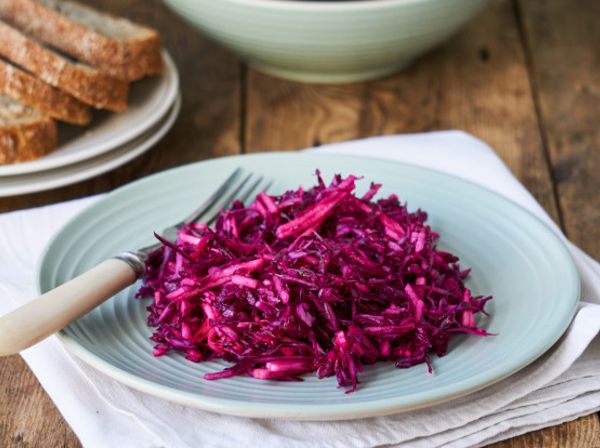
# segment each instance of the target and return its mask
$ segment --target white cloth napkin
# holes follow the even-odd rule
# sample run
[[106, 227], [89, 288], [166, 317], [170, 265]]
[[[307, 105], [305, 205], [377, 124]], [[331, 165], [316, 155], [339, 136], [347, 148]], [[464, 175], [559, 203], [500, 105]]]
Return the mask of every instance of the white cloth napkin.
[[[128, 388], [87, 366], [68, 354], [54, 336], [24, 352], [23, 357], [73, 429], [85, 447], [192, 447], [229, 448], [250, 446], [303, 448], [314, 447], [346, 448], [351, 447], [476, 447], [589, 414], [600, 410], [600, 338], [595, 338], [600, 329], [600, 265], [575, 247], [569, 245], [582, 279], [582, 301], [574, 320], [564, 337], [539, 360], [511, 377], [475, 394], [427, 409], [378, 418], [337, 422], [300, 422], [248, 419], [218, 415], [168, 402]], [[463, 132], [449, 131], [432, 133], [374, 138], [319, 147], [319, 152], [348, 153], [408, 162], [455, 174], [495, 190], [532, 211], [560, 233], [541, 207], [486, 144]], [[33, 277], [35, 264], [45, 243], [65, 221], [99, 197], [0, 215], [0, 312], [5, 312], [35, 296]]]

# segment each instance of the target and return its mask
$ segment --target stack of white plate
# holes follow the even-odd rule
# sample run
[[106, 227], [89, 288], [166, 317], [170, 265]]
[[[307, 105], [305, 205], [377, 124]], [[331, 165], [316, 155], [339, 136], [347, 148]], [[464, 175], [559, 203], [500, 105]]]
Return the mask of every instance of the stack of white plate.
[[92, 124], [84, 129], [60, 124], [59, 129], [59, 147], [52, 153], [42, 158], [29, 162], [10, 165], [0, 165], [0, 197], [30, 193], [55, 188], [74, 183], [99, 175], [124, 164], [148, 150], [165, 135], [174, 123], [180, 110], [181, 102], [177, 69], [169, 55], [164, 52], [165, 70], [161, 76], [142, 80], [131, 85], [128, 110], [122, 113], [97, 112]]

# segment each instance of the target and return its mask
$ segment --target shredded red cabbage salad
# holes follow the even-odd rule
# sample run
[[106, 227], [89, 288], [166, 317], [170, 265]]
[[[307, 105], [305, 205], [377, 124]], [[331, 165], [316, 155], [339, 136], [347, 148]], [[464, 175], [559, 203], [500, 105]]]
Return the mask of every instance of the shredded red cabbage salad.
[[411, 213], [396, 195], [374, 200], [381, 184], [375, 184], [360, 198], [354, 194], [357, 177], [336, 175], [327, 186], [317, 170], [318, 184], [309, 190], [299, 188], [274, 197], [261, 192], [248, 207], [238, 201], [222, 212], [214, 228], [201, 224], [188, 225], [181, 228], [174, 244], [156, 235], [163, 244], [148, 257], [144, 282], [138, 293], [139, 298], [154, 298], [149, 308], [148, 324], [154, 328], [155, 357], [174, 351], [183, 352], [188, 360], [198, 362], [220, 358], [234, 364], [220, 372], [209, 373], [204, 376], [208, 381], [246, 374], [258, 379], [301, 381], [301, 374], [313, 372], [320, 378], [336, 375], [338, 383], [350, 392], [356, 390], [362, 366], [386, 360], [393, 361], [400, 369], [426, 362], [431, 373], [430, 354], [445, 356], [451, 336], [458, 333], [485, 335], [490, 334], [475, 325], [474, 315], [484, 311], [484, 305], [492, 297], [472, 296], [464, 281], [471, 270], [461, 270], [456, 255], [435, 248], [439, 235], [426, 224], [427, 214], [420, 210]]

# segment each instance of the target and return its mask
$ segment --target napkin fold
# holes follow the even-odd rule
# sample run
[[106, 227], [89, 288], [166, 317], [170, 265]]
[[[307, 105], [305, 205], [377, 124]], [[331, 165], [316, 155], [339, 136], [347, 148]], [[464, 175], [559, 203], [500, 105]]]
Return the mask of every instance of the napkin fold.
[[[85, 447], [194, 447], [227, 448], [253, 446], [302, 448], [315, 447], [336, 448], [359, 447], [476, 447], [577, 418], [600, 410], [600, 338], [596, 337], [600, 330], [600, 265], [576, 247], [567, 242], [582, 279], [582, 299], [572, 324], [558, 343], [534, 363], [510, 377], [474, 394], [425, 409], [383, 417], [351, 421], [329, 422], [302, 422], [239, 418], [214, 414], [172, 403], [134, 390], [115, 381], [72, 357], [63, 347], [56, 337], [52, 337], [21, 354]], [[432, 133], [378, 137], [323, 146], [315, 151], [368, 156], [411, 163], [456, 175], [496, 191], [533, 212], [565, 239], [559, 229], [535, 200], [517, 180], [489, 146], [470, 135], [459, 131], [445, 131]], [[51, 206], [0, 215], [0, 312], [4, 313], [35, 296], [34, 269], [45, 243], [70, 218], [87, 206], [98, 200], [98, 196]]]

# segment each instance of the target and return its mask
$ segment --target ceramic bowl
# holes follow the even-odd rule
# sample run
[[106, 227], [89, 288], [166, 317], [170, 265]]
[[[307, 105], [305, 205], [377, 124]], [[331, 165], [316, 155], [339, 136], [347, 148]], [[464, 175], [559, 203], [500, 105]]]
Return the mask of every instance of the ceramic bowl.
[[359, 81], [382, 77], [407, 67], [417, 57], [446, 39], [460, 28], [485, 5], [486, 0], [373, 0], [339, 1], [251, 0], [163, 0], [167, 5], [213, 40], [234, 51], [256, 69], [279, 77], [308, 82], [337, 83]]

